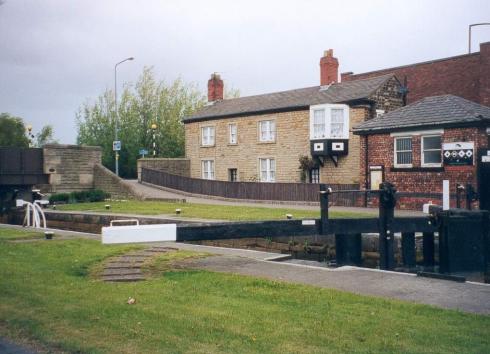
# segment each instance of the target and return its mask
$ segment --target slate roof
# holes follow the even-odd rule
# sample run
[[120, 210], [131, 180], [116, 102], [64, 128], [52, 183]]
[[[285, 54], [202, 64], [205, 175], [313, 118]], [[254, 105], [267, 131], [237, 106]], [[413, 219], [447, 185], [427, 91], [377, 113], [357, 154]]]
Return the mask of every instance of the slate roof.
[[385, 114], [381, 116], [365, 122], [353, 128], [354, 133], [359, 134], [373, 134], [379, 132], [386, 132], [400, 130], [407, 130], [407, 128], [421, 128], [447, 126], [470, 125], [476, 125], [487, 122], [490, 126], [490, 108], [454, 95], [442, 95], [423, 98], [416, 102]]
[[317, 86], [280, 92], [223, 100], [204, 107], [191, 116], [184, 118], [184, 123], [193, 121], [210, 119], [224, 117], [228, 117], [274, 111], [284, 111], [304, 108], [308, 108], [311, 105], [329, 103], [345, 103], [356, 100], [367, 99], [381, 87], [385, 83], [394, 76], [393, 73], [372, 78], [352, 81], [342, 83], [332, 84], [328, 88]]

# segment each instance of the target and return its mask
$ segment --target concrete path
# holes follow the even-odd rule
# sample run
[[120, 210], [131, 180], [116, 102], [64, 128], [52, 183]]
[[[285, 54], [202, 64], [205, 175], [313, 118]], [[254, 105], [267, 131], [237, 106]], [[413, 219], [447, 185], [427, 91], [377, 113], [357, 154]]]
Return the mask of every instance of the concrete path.
[[[137, 192], [146, 198], [177, 199], [184, 199], [190, 203], [221, 205], [247, 206], [254, 207], [280, 208], [310, 210], [319, 210], [319, 203], [316, 205], [310, 205], [298, 203], [286, 202], [277, 202], [273, 203], [256, 201], [258, 202], [234, 200], [223, 200], [219, 199], [193, 196], [178, 193], [175, 189], [171, 191], [163, 188], [145, 183], [140, 183], [136, 180], [125, 180], [134, 187]], [[376, 215], [378, 215], [378, 209], [374, 208], [344, 207], [340, 207], [334, 206], [329, 209], [333, 211], [343, 211], [365, 213]], [[396, 210], [395, 213], [398, 216], [418, 216], [423, 215], [421, 211]]]

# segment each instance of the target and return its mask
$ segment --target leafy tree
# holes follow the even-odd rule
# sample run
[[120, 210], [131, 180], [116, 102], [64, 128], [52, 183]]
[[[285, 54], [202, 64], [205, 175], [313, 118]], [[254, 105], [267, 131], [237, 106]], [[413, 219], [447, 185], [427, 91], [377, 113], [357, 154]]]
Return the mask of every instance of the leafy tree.
[[25, 133], [25, 127], [22, 119], [18, 117], [14, 117], [7, 113], [0, 113], [0, 147], [29, 147], [29, 141]]
[[59, 142], [53, 138], [54, 133], [53, 132], [53, 128], [51, 125], [47, 125], [42, 128], [40, 132], [36, 134], [36, 140], [34, 145], [37, 147], [41, 147], [47, 144], [54, 144]]
[[[136, 161], [139, 157], [139, 150], [143, 148], [152, 151], [152, 124], [156, 124], [155, 136], [157, 157], [182, 157], [184, 153], [184, 128], [182, 122], [182, 118], [190, 114], [205, 103], [203, 94], [193, 85], [185, 84], [182, 80], [178, 79], [169, 84], [156, 80], [151, 68], [145, 68], [135, 84], [125, 84], [118, 107], [119, 125], [118, 136], [122, 143], [120, 154], [119, 168], [121, 177], [136, 177]], [[102, 147], [102, 163], [110, 169], [115, 170], [114, 153], [111, 149], [115, 134], [115, 107], [113, 91], [108, 90], [98, 97], [94, 103], [86, 103], [81, 106], [76, 116], [78, 129], [77, 144], [97, 145]]]

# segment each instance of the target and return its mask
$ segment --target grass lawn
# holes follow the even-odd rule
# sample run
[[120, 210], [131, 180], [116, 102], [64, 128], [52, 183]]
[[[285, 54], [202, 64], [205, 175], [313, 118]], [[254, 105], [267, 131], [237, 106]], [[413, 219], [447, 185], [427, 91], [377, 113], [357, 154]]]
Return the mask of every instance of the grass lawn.
[[[3, 335], [16, 340], [27, 337], [56, 350], [85, 353], [370, 353], [490, 353], [490, 317], [467, 314], [407, 303], [362, 296], [331, 290], [264, 280], [242, 276], [201, 271], [175, 270], [168, 263], [169, 259], [192, 256], [188, 252], [181, 254], [169, 254], [158, 259], [150, 268], [154, 278], [140, 283], [104, 283], [94, 278], [93, 273], [104, 259], [128, 250], [135, 246], [105, 246], [90, 240], [60, 240], [13, 243], [5, 241], [15, 233], [8, 229], [0, 229], [0, 329]], [[128, 297], [135, 297], [136, 305], [126, 304]]]
[[[183, 203], [175, 203], [152, 201], [112, 201], [104, 202], [69, 204], [57, 206], [58, 210], [81, 211], [91, 211], [142, 214], [149, 215], [168, 214], [175, 215], [175, 209], [179, 207], [182, 211], [181, 217], [229, 220], [264, 220], [285, 219], [285, 214], [293, 214], [293, 218], [319, 218], [320, 215], [319, 206], [317, 210], [305, 210], [286, 208], [275, 208], [257, 207], [203, 204]], [[337, 211], [330, 211], [329, 216], [335, 218], [343, 218], [366, 217], [372, 216], [372, 214], [364, 213]], [[112, 209], [108, 210], [105, 209], [105, 204], [110, 204]]]

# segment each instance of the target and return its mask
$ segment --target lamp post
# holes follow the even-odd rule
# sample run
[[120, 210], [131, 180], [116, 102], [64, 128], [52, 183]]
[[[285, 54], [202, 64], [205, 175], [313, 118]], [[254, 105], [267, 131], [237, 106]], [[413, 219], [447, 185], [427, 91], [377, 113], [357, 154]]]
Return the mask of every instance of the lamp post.
[[468, 54], [472, 53], [471, 52], [471, 35], [472, 27], [481, 26], [486, 26], [490, 25], [490, 23], [478, 23], [474, 24], [470, 24], [469, 26], [469, 30], [468, 35], [469, 35], [468, 42]]
[[32, 132], [33, 127], [30, 124], [26, 126], [26, 131], [28, 139], [29, 144], [29, 148], [33, 146], [33, 140], [35, 136], [34, 135]]
[[[115, 64], [114, 69], [114, 74], [115, 88], [114, 92], [115, 98], [115, 110], [116, 114], [115, 119], [115, 142], [118, 141], [118, 122], [119, 118], [118, 114], [117, 95], [117, 66], [127, 61], [135, 60], [134, 59], [133, 57], [129, 57]], [[115, 172], [118, 177], [119, 175], [119, 162], [118, 164], [120, 146], [116, 146], [116, 144], [114, 144], [113, 148], [115, 152]]]
[[152, 138], [153, 152], [153, 156], [155, 159], [156, 155], [156, 141], [155, 137], [157, 126], [154, 122], [151, 126], [152, 134]]

